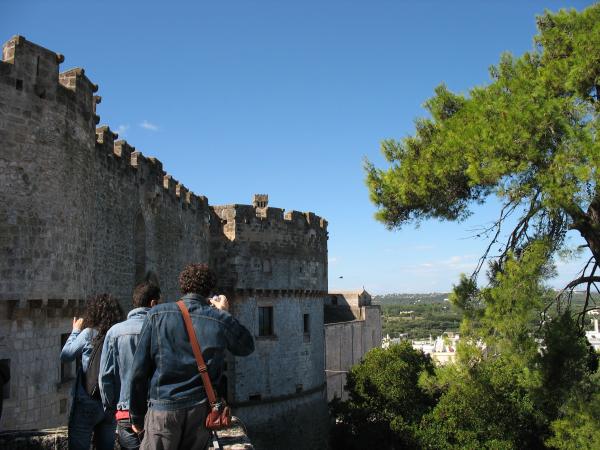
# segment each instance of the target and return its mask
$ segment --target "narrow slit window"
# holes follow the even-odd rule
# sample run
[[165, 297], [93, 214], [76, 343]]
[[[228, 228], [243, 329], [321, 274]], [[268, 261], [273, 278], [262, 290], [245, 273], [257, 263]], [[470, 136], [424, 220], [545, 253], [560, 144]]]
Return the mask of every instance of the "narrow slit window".
[[268, 306], [266, 307], [259, 307], [259, 336], [274, 336], [273, 317], [273, 306]]
[[[0, 387], [1, 392], [2, 390], [3, 399], [10, 399], [10, 385], [11, 381], [10, 380], [11, 376], [10, 371], [11, 368], [10, 359], [0, 359], [0, 370], [3, 374], [5, 373], [8, 377], [10, 379], [1, 386]], [[3, 382], [6, 380], [2, 379], [1, 381]]]

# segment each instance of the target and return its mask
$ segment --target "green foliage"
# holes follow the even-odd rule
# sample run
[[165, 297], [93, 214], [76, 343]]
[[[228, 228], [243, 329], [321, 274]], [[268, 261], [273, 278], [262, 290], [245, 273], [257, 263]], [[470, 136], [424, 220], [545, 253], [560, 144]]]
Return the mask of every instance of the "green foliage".
[[[600, 204], [599, 180], [600, 144], [597, 134], [600, 123], [600, 57], [600, 5], [593, 5], [582, 12], [562, 11], [556, 14], [547, 13], [538, 19], [537, 49], [518, 58], [506, 53], [490, 71], [492, 79], [488, 85], [472, 88], [467, 95], [454, 94], [443, 85], [436, 88], [434, 96], [424, 104], [431, 117], [416, 120], [416, 133], [400, 141], [384, 140], [381, 149], [390, 166], [387, 170], [379, 169], [367, 161], [365, 165], [371, 199], [380, 208], [375, 217], [390, 228], [398, 228], [407, 223], [429, 219], [462, 220], [470, 214], [470, 204], [484, 202], [489, 194], [497, 195], [505, 205], [505, 212], [523, 211], [517, 228], [507, 244], [507, 249], [515, 250], [530, 237], [546, 236], [557, 249], [569, 227], [579, 230], [596, 256], [600, 254], [600, 234], [596, 212]], [[536, 229], [532, 236], [524, 231], [531, 227]]]
[[542, 377], [541, 384], [536, 393], [540, 407], [548, 417], [555, 417], [559, 415], [561, 406], [568, 402], [571, 396], [575, 394], [580, 383], [586, 384], [588, 375], [596, 372], [598, 368], [598, 359], [597, 355], [572, 317], [568, 310], [547, 324], [544, 328], [544, 345], [536, 362]]
[[500, 357], [483, 359], [479, 363], [467, 369], [463, 366], [438, 369], [438, 380], [447, 385], [446, 390], [433, 410], [424, 416], [419, 431], [419, 437], [422, 448], [443, 449], [506, 449], [539, 448], [541, 444], [540, 427], [541, 420], [534, 401], [529, 390], [532, 379], [527, 370], [507, 358]]
[[540, 313], [544, 305], [544, 299], [551, 296], [541, 283], [547, 270], [548, 258], [548, 244], [543, 241], [535, 241], [523, 250], [519, 258], [512, 254], [509, 255], [501, 272], [497, 272], [490, 287], [481, 290], [481, 296], [485, 307], [478, 325], [478, 333], [485, 341], [488, 346], [496, 352], [512, 353], [519, 357], [528, 358], [537, 351], [537, 344], [534, 340], [535, 323], [539, 323]]
[[350, 400], [344, 403], [337, 401], [332, 403], [332, 416], [337, 424], [332, 431], [331, 442], [333, 449], [395, 448], [419, 448], [415, 439], [415, 427], [423, 415], [435, 402], [435, 398], [419, 387], [418, 380], [422, 373], [433, 374], [433, 363], [429, 357], [413, 349], [407, 341], [386, 350], [376, 348], [367, 353], [362, 363], [352, 368], [347, 377], [347, 388], [350, 394]]
[[[498, 220], [486, 234], [492, 237], [490, 247], [500, 247], [500, 256], [491, 259], [486, 287], [477, 287], [475, 275], [461, 278], [450, 297], [452, 304], [463, 312], [458, 362], [454, 366], [421, 372], [417, 389], [435, 404], [395, 413], [406, 427], [392, 427], [396, 416], [388, 417], [390, 438], [386, 442], [397, 442], [396, 431], [404, 429], [412, 447], [438, 449], [596, 448], [600, 447], [598, 360], [583, 336], [581, 323], [574, 320], [570, 293], [565, 303], [551, 308], [554, 294], [548, 291], [544, 282], [555, 274], [553, 256], [565, 253], [564, 237], [569, 229], [577, 230], [593, 256], [580, 277], [567, 285], [568, 290], [587, 282], [588, 294], [582, 306], [589, 305], [592, 284], [600, 281], [600, 148], [600, 3], [581, 11], [548, 12], [538, 18], [536, 49], [517, 58], [505, 53], [490, 71], [491, 83], [474, 88], [464, 95], [452, 93], [442, 84], [425, 104], [429, 117], [415, 121], [415, 134], [400, 141], [385, 140], [381, 149], [390, 167], [383, 170], [366, 161], [367, 182], [372, 200], [379, 208], [376, 217], [391, 229], [433, 218], [460, 221], [469, 216], [471, 206], [495, 195], [503, 205]], [[518, 215], [515, 225], [505, 242], [499, 242], [502, 226], [510, 215]], [[361, 391], [362, 401], [354, 405], [369, 411], [371, 391]], [[348, 384], [352, 394], [358, 387]]]
[[553, 435], [546, 443], [549, 447], [564, 450], [591, 450], [600, 448], [600, 395], [600, 373], [597, 373], [572, 396], [564, 407], [562, 416], [551, 424]]
[[437, 303], [420, 303], [408, 305], [396, 304], [382, 304], [383, 328], [383, 335], [389, 334], [393, 337], [401, 334], [406, 334], [409, 339], [419, 339], [426, 338], [430, 336], [437, 336], [449, 331], [454, 332], [458, 331], [462, 315], [461, 311], [447, 302]]

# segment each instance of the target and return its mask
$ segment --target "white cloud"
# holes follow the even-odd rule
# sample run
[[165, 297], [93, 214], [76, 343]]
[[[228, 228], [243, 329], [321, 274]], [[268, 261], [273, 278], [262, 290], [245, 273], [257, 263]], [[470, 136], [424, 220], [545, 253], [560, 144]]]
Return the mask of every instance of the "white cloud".
[[328, 259], [329, 264], [332, 264], [333, 265], [337, 263], [338, 262], [338, 258], [334, 256], [330, 257]]
[[473, 266], [475, 255], [456, 255], [458, 256], [453, 256], [447, 260], [441, 261], [441, 264], [453, 268], [460, 268]]
[[464, 272], [467, 273], [471, 272], [476, 266], [478, 259], [476, 255], [468, 254], [466, 255], [456, 255], [444, 260], [427, 261], [422, 263], [403, 266], [402, 265], [401, 270], [407, 273], [418, 274], [432, 274]]
[[144, 120], [138, 125], [142, 128], [152, 131], [158, 131], [159, 129], [160, 128], [156, 125], [147, 121], [148, 120]]
[[433, 245], [416, 245], [412, 247], [412, 250], [417, 251], [427, 251], [435, 249], [435, 246]]
[[122, 124], [117, 127], [116, 132], [121, 138], [125, 136], [127, 131], [130, 127], [128, 124]]

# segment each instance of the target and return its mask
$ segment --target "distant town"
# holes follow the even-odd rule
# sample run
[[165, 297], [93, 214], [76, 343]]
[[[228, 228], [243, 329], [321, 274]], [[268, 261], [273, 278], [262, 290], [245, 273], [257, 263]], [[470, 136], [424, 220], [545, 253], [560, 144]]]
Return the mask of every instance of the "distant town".
[[[458, 308], [451, 304], [449, 292], [434, 292], [430, 293], [396, 293], [374, 296], [373, 303], [381, 306], [382, 312], [382, 348], [387, 348], [391, 345], [406, 340], [411, 341], [413, 348], [431, 356], [436, 363], [443, 364], [454, 361], [460, 336], [459, 331], [462, 314]], [[587, 313], [587, 317], [584, 321], [587, 339], [596, 351], [600, 351], [600, 332], [599, 328], [600, 310], [592, 310]], [[576, 308], [582, 307], [584, 300], [584, 292], [575, 292], [571, 301], [571, 307]]]

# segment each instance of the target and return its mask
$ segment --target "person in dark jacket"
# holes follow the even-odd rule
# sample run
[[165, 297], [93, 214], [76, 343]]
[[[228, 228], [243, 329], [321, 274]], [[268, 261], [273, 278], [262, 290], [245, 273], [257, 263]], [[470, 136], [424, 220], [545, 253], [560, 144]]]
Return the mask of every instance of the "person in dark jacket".
[[[204, 425], [208, 409], [208, 401], [180, 310], [173, 301], [155, 306], [147, 315], [139, 339], [131, 370], [130, 415], [134, 431], [144, 434], [141, 449], [188, 450], [204, 450], [211, 435]], [[218, 385], [223, 372], [226, 349], [236, 356], [246, 356], [254, 351], [254, 342], [251, 333], [228, 312], [229, 304], [224, 295], [207, 299], [216, 284], [215, 274], [204, 264], [190, 264], [180, 273], [179, 282], [184, 302], [188, 309], [194, 329], [197, 335], [213, 386]]]
[[103, 346], [99, 377], [100, 393], [105, 410], [114, 414], [117, 421], [117, 437], [122, 450], [137, 450], [140, 445], [138, 434], [132, 431], [129, 413], [130, 372], [140, 332], [145, 318], [151, 308], [159, 303], [161, 293], [159, 288], [154, 282], [144, 281], [134, 288], [132, 303], [134, 308], [129, 313], [126, 320], [112, 326], [107, 333]]
[[93, 434], [96, 450], [110, 450], [114, 449], [116, 421], [113, 414], [104, 411], [100, 397], [91, 396], [86, 389], [85, 384], [86, 377], [98, 376], [88, 372], [95, 347], [100, 345], [110, 327], [122, 319], [122, 310], [117, 300], [109, 294], [101, 294], [90, 297], [87, 302], [84, 318], [73, 318], [73, 329], [62, 350], [60, 356], [62, 361], [69, 362], [80, 358], [81, 366], [78, 371], [72, 393], [73, 397], [68, 425], [68, 440], [69, 450], [89, 450]]

